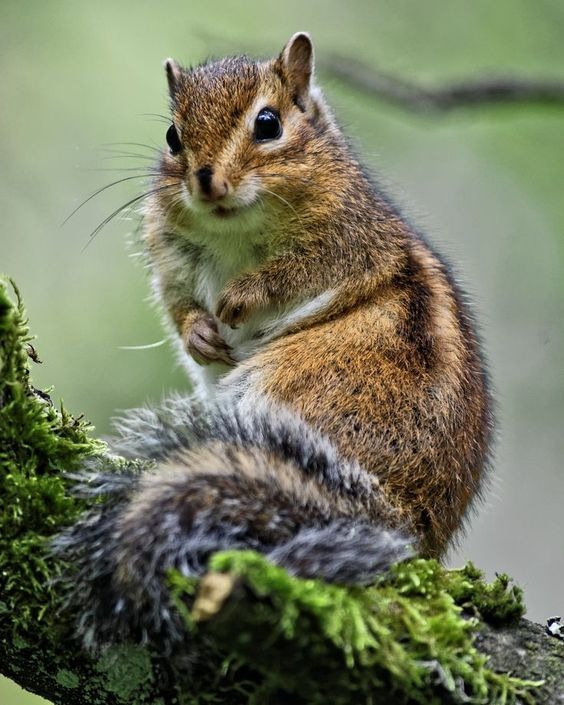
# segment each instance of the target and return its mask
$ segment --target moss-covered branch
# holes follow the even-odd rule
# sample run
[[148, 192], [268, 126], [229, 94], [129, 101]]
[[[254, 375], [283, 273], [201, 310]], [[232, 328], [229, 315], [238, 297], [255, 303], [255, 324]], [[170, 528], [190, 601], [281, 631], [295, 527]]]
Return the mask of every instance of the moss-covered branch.
[[[460, 571], [446, 571], [433, 561], [416, 560], [399, 566], [370, 589], [353, 589], [293, 578], [252, 552], [227, 553], [214, 556], [208, 575], [196, 581], [172, 573], [170, 582], [176, 604], [185, 617], [189, 636], [184, 652], [165, 658], [137, 645], [116, 646], [97, 656], [84, 652], [73, 638], [72, 617], [64, 607], [64, 584], [56, 580], [66, 567], [48, 555], [48, 541], [60, 528], [73, 522], [85, 506], [69, 492], [65, 471], [76, 470], [87, 457], [106, 453], [103, 444], [90, 438], [86, 423], [53, 406], [48, 395], [33, 388], [28, 377], [31, 352], [23, 308], [16, 294], [11, 301], [5, 285], [0, 288], [0, 671], [31, 691], [61, 705], [178, 703], [193, 705], [228, 703], [233, 705], [387, 703], [554, 703], [564, 696], [564, 644], [544, 634], [543, 628], [522, 620], [521, 592], [503, 575], [489, 586], [471, 565]], [[107, 457], [107, 465], [120, 472], [119, 460]]]

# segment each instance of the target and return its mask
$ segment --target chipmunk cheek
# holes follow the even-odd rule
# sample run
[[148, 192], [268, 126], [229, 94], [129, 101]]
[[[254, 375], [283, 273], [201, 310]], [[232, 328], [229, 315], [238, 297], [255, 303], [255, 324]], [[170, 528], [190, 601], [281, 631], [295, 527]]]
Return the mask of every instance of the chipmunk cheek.
[[258, 198], [261, 188], [261, 180], [255, 175], [249, 174], [237, 180], [235, 189], [234, 190], [234, 197], [240, 202], [246, 205], [249, 205], [255, 202]]

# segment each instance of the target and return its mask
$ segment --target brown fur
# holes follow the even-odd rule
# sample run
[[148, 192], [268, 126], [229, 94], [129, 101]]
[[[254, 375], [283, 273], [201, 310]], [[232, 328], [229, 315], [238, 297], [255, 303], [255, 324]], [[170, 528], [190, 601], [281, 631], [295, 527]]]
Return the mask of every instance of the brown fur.
[[[162, 188], [152, 199], [147, 217], [146, 240], [162, 297], [187, 346], [194, 323], [205, 311], [186, 268], [170, 275], [168, 240], [189, 249], [181, 234], [198, 230], [197, 218], [178, 196], [184, 187], [196, 199], [195, 170], [209, 164], [228, 184], [230, 194], [242, 189], [251, 178], [261, 181], [261, 199], [269, 206], [256, 266], [236, 272], [220, 292], [214, 314], [221, 323], [236, 327], [267, 307], [302, 301], [330, 290], [334, 299], [322, 310], [291, 326], [237, 366], [255, 380], [253, 390], [288, 406], [328, 436], [346, 457], [355, 458], [378, 478], [390, 504], [418, 538], [422, 553], [439, 556], [462, 522], [470, 502], [479, 493], [492, 432], [489, 395], [472, 320], [445, 265], [368, 180], [318, 93], [310, 88], [312, 61], [309, 42], [301, 35], [276, 59], [258, 64], [241, 56], [201, 66], [189, 71], [169, 70], [173, 118], [185, 147], [179, 155], [163, 154], [156, 186]], [[253, 141], [246, 119], [262, 95], [262, 103], [278, 109], [284, 130], [284, 143], [264, 148]], [[218, 246], [212, 236], [193, 255]]]
[[433, 555], [440, 554], [454, 531], [458, 528], [468, 504], [478, 489], [489, 438], [489, 411], [474, 335], [461, 328], [467, 324], [438, 262], [419, 243], [413, 248], [411, 269], [373, 297], [328, 320], [318, 320], [277, 341], [244, 364], [261, 370], [260, 391], [295, 408], [302, 417], [331, 437], [342, 452], [376, 474], [392, 505], [400, 510], [409, 527], [420, 537], [422, 551]]

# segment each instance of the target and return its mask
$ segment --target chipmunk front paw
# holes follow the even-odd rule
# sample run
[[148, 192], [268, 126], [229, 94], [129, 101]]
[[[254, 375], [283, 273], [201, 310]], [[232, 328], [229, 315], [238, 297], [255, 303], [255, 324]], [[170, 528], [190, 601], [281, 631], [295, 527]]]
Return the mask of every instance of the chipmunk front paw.
[[221, 362], [230, 366], [234, 366], [236, 362], [231, 356], [231, 348], [223, 339], [219, 333], [216, 321], [213, 315], [206, 313], [197, 318], [187, 332], [185, 342], [185, 346], [187, 351], [196, 362], [201, 365], [205, 365], [215, 362]]
[[251, 280], [239, 279], [225, 287], [219, 297], [216, 311], [216, 315], [219, 320], [232, 328], [236, 328], [243, 323], [248, 320], [252, 313], [265, 303]]

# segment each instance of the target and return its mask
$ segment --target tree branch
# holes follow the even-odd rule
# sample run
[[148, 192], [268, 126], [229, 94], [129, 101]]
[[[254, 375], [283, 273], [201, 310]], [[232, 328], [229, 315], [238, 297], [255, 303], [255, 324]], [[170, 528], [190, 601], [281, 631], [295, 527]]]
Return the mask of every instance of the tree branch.
[[[260, 659], [291, 686], [290, 692], [281, 689], [264, 693], [265, 699], [250, 700], [268, 680], [264, 673], [233, 663], [233, 673], [212, 680], [211, 673], [196, 682], [140, 647], [113, 648], [101, 659], [92, 658], [68, 641], [24, 643], [19, 638], [10, 644], [10, 631], [5, 623], [0, 630], [0, 671], [29, 691], [47, 699], [56, 705], [169, 705], [175, 702], [244, 704], [248, 703], [305, 705], [310, 702], [353, 703], [366, 702], [359, 697], [370, 697], [372, 705], [411, 705], [415, 703], [443, 703], [451, 705], [465, 702], [441, 686], [440, 661], [435, 664], [436, 682], [432, 699], [410, 699], [403, 693], [388, 682], [368, 694], [354, 696], [344, 701], [334, 689], [339, 682], [330, 666], [317, 672], [317, 678], [301, 682], [301, 693], [296, 691], [295, 663], [316, 657], [309, 654], [300, 639], [290, 640], [284, 649], [266, 646], [268, 634], [245, 647], [260, 664]], [[564, 699], [564, 643], [547, 635], [542, 627], [523, 619], [516, 625], [495, 628], [483, 622], [476, 634], [476, 642], [481, 652], [489, 657], [489, 666], [496, 672], [510, 672], [530, 681], [542, 681], [542, 685], [530, 690], [531, 700], [519, 696], [514, 701], [510, 696], [507, 702], [553, 705]], [[265, 607], [265, 602], [241, 582], [236, 584], [236, 592], [204, 626], [206, 637], [213, 640], [235, 640], [246, 617]], [[503, 701], [498, 698], [486, 701], [491, 704]], [[339, 671], [348, 672], [344, 662]]]
[[481, 108], [499, 105], [530, 106], [564, 106], [564, 81], [553, 79], [502, 76], [473, 79], [434, 88], [425, 88], [414, 83], [371, 68], [360, 62], [350, 58], [339, 56], [330, 56], [319, 61], [320, 69], [355, 89], [407, 111], [420, 114], [444, 114], [457, 110]]

